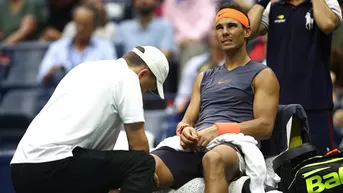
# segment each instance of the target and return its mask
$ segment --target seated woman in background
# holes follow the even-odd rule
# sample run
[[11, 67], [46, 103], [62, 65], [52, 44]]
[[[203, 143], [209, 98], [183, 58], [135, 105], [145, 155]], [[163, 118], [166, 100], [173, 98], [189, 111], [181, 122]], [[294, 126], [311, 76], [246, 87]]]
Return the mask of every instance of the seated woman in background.
[[7, 44], [15, 44], [23, 41], [36, 39], [43, 23], [42, 15], [40, 9], [40, 5], [36, 1], [28, 0], [5, 0], [1, 3], [0, 10], [0, 42]]

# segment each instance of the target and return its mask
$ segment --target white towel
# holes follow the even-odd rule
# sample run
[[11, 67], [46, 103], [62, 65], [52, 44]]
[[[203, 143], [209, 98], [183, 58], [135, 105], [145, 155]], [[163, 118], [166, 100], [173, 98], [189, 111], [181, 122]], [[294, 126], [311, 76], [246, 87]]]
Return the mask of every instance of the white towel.
[[[245, 171], [246, 175], [250, 178], [250, 188], [251, 192], [258, 193], [265, 193], [264, 189], [266, 185], [274, 187], [280, 182], [280, 178], [272, 171], [272, 175], [269, 175], [270, 169], [267, 170], [266, 163], [264, 159], [263, 155], [257, 146], [257, 142], [254, 138], [250, 136], [246, 136], [242, 134], [225, 134], [216, 138], [209, 143], [206, 150], [210, 150], [217, 146], [226, 142], [230, 142], [238, 146], [242, 151], [244, 155], [245, 167]], [[188, 152], [193, 150], [187, 149], [183, 149], [180, 144], [180, 140], [179, 136], [176, 136], [167, 138], [160, 143], [156, 148], [157, 149], [161, 147], [166, 146], [174, 149], [178, 151], [184, 151]], [[266, 174], [268, 170], [268, 175]]]

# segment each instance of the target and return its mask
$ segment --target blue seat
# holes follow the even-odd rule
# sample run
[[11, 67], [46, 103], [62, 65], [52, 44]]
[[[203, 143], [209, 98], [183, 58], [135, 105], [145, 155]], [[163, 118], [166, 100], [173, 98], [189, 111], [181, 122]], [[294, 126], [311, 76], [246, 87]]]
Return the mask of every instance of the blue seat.
[[14, 149], [6, 149], [2, 147], [0, 147], [0, 188], [1, 186], [0, 191], [2, 193], [15, 193], [15, 191], [13, 187], [11, 179], [10, 162], [14, 153]]
[[19, 129], [13, 128], [0, 128], [0, 147], [11, 148], [15, 148], [20, 141], [24, 134], [26, 130], [26, 128]]
[[165, 92], [165, 99], [163, 100], [158, 96], [150, 92], [148, 92], [148, 93], [144, 95], [143, 100], [144, 104], [144, 108], [147, 110], [165, 109], [167, 107], [168, 103], [169, 102], [174, 100], [175, 96], [175, 94], [171, 93]]
[[0, 82], [4, 79], [5, 79], [6, 74], [7, 70], [6, 66], [0, 64]]
[[3, 88], [17, 88], [35, 87], [39, 84], [36, 79], [38, 72], [39, 66], [44, 55], [50, 44], [49, 43], [31, 42], [25, 42], [15, 46], [5, 46], [0, 49], [9, 57], [11, 61], [9, 70], [8, 74], [2, 82], [1, 80], [1, 84]]
[[37, 113], [39, 109], [37, 109], [37, 103], [38, 97], [40, 93], [40, 89], [32, 89], [28, 90], [12, 90], [5, 95], [0, 106], [0, 128], [27, 128], [27, 127]]
[[155, 138], [155, 140], [154, 144], [156, 145], [160, 142], [165, 138], [168, 125], [168, 115], [165, 110], [146, 110], [144, 114], [145, 118], [145, 129], [153, 134]]

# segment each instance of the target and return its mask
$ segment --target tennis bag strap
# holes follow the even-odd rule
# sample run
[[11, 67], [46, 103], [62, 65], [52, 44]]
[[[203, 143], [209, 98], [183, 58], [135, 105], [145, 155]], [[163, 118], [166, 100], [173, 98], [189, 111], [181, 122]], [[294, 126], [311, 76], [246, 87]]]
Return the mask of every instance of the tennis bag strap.
[[292, 182], [294, 179], [296, 173], [297, 172], [293, 169], [303, 161], [311, 157], [319, 155], [318, 154], [316, 148], [312, 145], [308, 143], [307, 143], [300, 145], [289, 150], [283, 153], [273, 160], [273, 167], [274, 171], [278, 174], [281, 179], [281, 181], [279, 185], [279, 190], [283, 192], [284, 193], [295, 193], [291, 191], [290, 190], [290, 186]]

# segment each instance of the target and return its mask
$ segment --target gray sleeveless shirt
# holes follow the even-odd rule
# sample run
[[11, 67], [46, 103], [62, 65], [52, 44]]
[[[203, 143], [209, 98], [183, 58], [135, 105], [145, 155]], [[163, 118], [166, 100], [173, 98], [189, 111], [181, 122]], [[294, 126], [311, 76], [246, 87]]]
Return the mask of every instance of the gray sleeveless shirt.
[[269, 67], [263, 64], [255, 62], [251, 60], [246, 65], [238, 67], [229, 72], [225, 66], [226, 65], [219, 66], [206, 71], [204, 73], [200, 88], [201, 106], [199, 116], [195, 126], [196, 130], [201, 130], [211, 126], [216, 122], [238, 122], [238, 123], [254, 119], [253, 112], [254, 95], [251, 84], [255, 76], [264, 69]]

